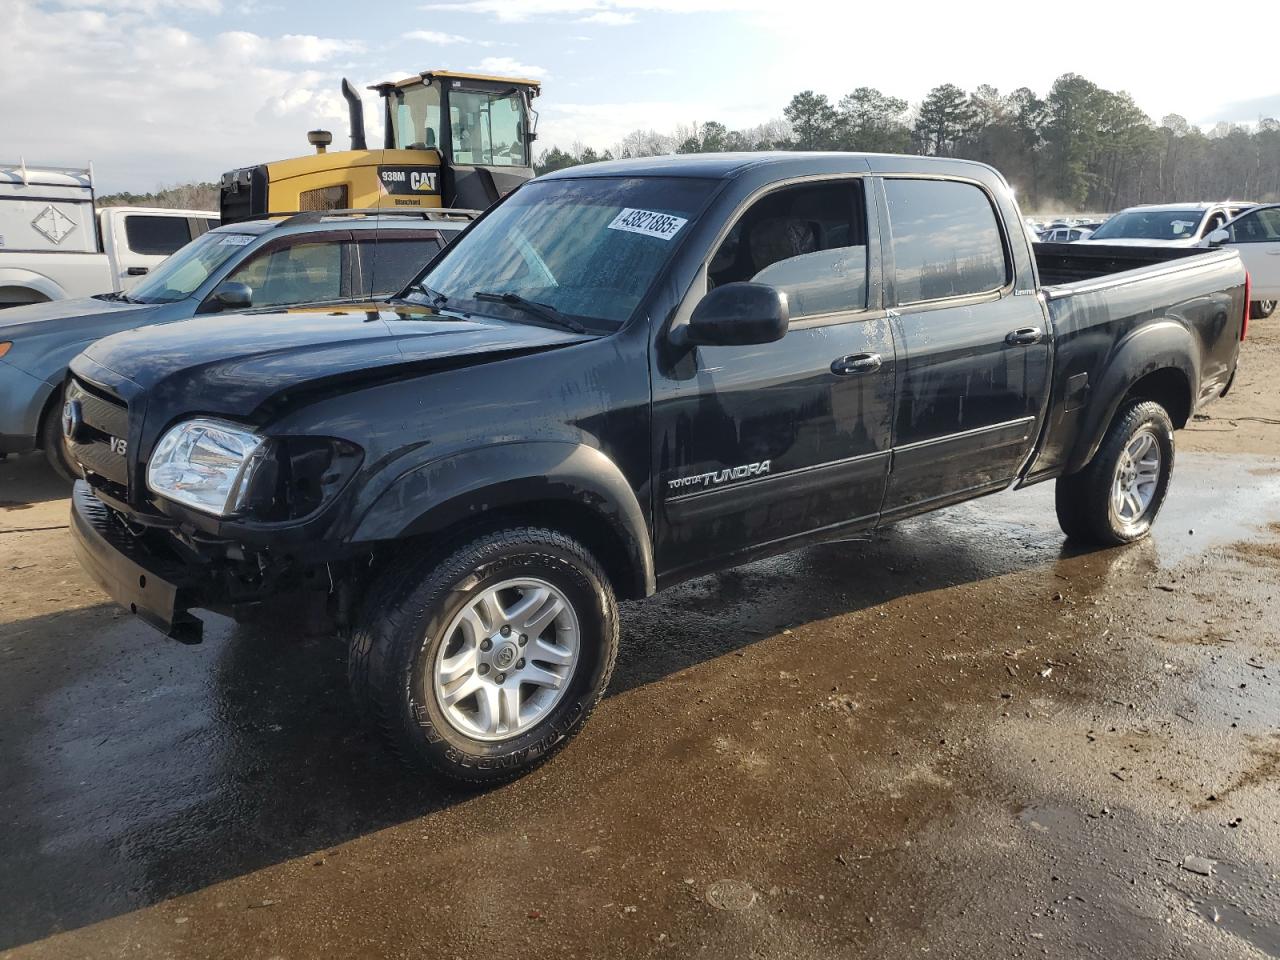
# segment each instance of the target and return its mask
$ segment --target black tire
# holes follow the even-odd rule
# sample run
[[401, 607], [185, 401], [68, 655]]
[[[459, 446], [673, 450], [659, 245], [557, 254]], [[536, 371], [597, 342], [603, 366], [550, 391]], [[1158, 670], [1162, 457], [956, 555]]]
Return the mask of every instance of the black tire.
[[[1094, 457], [1086, 467], [1078, 473], [1058, 478], [1055, 500], [1059, 524], [1069, 539], [1083, 543], [1108, 546], [1130, 543], [1147, 536], [1166, 496], [1174, 464], [1173, 426], [1168, 414], [1162, 406], [1152, 401], [1133, 401], [1119, 410]], [[1153, 438], [1161, 456], [1155, 487], [1150, 500], [1140, 514], [1127, 520], [1117, 513], [1112, 494], [1125, 449], [1144, 431]]]
[[1086, 470], [1072, 475], [1060, 477], [1057, 481], [1055, 489], [1055, 508], [1060, 527], [1070, 540], [1085, 543], [1092, 540], [1088, 520]]
[[63, 439], [61, 414], [62, 410], [61, 391], [58, 391], [48, 405], [42, 418], [40, 432], [40, 446], [46, 460], [52, 469], [63, 479], [72, 483], [78, 475], [73, 465], [67, 457]]
[[1270, 317], [1275, 311], [1277, 304], [1277, 300], [1264, 300], [1260, 301], [1253, 301], [1250, 306], [1250, 315], [1251, 319], [1265, 319]]
[[[612, 587], [599, 564], [583, 546], [561, 533], [543, 528], [521, 527], [486, 534], [450, 552], [392, 568], [373, 587], [349, 642], [348, 676], [358, 709], [374, 722], [398, 757], [410, 767], [469, 784], [491, 784], [516, 778], [549, 759], [576, 733], [600, 700], [612, 673], [618, 649], [618, 613]], [[519, 577], [534, 577], [551, 585], [569, 602], [580, 633], [576, 662], [566, 669], [563, 694], [536, 724], [505, 739], [487, 740], [470, 736], [450, 718], [435, 692], [434, 669], [443, 644], [457, 642], [457, 632], [449, 629], [465, 608], [488, 588]]]

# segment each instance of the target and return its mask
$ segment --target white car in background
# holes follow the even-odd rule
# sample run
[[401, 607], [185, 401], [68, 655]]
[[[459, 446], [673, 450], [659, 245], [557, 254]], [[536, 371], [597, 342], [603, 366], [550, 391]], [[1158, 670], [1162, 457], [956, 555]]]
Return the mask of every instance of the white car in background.
[[1039, 241], [1047, 243], [1074, 242], [1086, 239], [1094, 232], [1087, 227], [1065, 226], [1060, 226], [1047, 230], [1039, 236]]
[[1252, 203], [1225, 201], [1212, 203], [1182, 203], [1138, 206], [1125, 209], [1111, 217], [1082, 242], [1118, 245], [1147, 246], [1153, 245], [1190, 247], [1199, 245], [1209, 234], [1223, 226], [1228, 220], [1253, 207]]
[[1237, 251], [1249, 274], [1251, 286], [1251, 316], [1256, 319], [1268, 318], [1275, 310], [1280, 294], [1280, 204], [1273, 203], [1255, 207], [1228, 222], [1225, 226], [1209, 234], [1204, 246], [1226, 246]]

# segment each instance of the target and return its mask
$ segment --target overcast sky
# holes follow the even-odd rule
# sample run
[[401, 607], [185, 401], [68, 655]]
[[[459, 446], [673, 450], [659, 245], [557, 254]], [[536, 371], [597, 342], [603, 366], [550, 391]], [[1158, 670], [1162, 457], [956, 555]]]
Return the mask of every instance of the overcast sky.
[[[344, 75], [360, 86], [433, 68], [472, 69], [544, 79], [538, 148], [582, 142], [605, 149], [639, 126], [668, 132], [678, 125], [716, 118], [732, 127], [754, 125], [778, 116], [793, 93], [810, 87], [835, 99], [857, 86], [873, 86], [916, 103], [936, 83], [993, 84], [1003, 91], [1026, 85], [1043, 95], [1057, 75], [1072, 70], [1107, 88], [1128, 90], [1154, 119], [1174, 111], [1201, 125], [1280, 115], [1280, 54], [1251, 47], [1248, 30], [1280, 22], [1275, 1], [1168, 5], [1081, 1], [1071, 4], [918, 2], [859, 6], [848, 0], [461, 0], [433, 3], [324, 0], [0, 0], [0, 160], [95, 166], [101, 193], [213, 179], [228, 168], [306, 153], [305, 131], [318, 126], [333, 130], [336, 148], [347, 146], [346, 110], [338, 88]], [[381, 117], [369, 95], [370, 143], [380, 142]]]

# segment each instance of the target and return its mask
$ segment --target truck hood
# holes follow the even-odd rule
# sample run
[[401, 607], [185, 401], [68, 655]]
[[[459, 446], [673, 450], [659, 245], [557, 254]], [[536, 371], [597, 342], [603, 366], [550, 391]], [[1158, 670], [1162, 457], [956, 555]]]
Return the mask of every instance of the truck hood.
[[465, 317], [407, 304], [372, 303], [237, 314], [216, 314], [123, 332], [93, 343], [72, 365], [72, 370], [92, 378], [95, 365], [134, 385], [131, 393], [144, 392], [167, 407], [181, 397], [193, 411], [247, 416], [273, 398], [288, 392], [291, 396], [337, 382], [374, 382], [417, 370], [477, 363], [503, 356], [552, 348], [591, 339], [588, 335], [482, 317]]
[[136, 317], [140, 322], [163, 305], [157, 304], [146, 304], [88, 297], [33, 304], [0, 310], [0, 340], [12, 340], [30, 333], [56, 333], [64, 329], [71, 330], [88, 324], [100, 318], [109, 318], [113, 321]]

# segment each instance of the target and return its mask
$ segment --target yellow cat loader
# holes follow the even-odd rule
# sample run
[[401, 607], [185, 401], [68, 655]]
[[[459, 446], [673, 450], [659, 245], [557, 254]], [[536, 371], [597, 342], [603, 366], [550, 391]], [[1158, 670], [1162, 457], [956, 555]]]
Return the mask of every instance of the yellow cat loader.
[[374, 85], [384, 103], [384, 139], [381, 150], [366, 147], [362, 100], [350, 82], [343, 79], [342, 90], [349, 107], [351, 150], [327, 152], [333, 135], [318, 129], [307, 134], [316, 154], [236, 169], [223, 174], [220, 185], [222, 223], [315, 210], [450, 207], [484, 209], [533, 175], [531, 154], [537, 116], [530, 103], [541, 92], [538, 81], [436, 70], [396, 82]]

